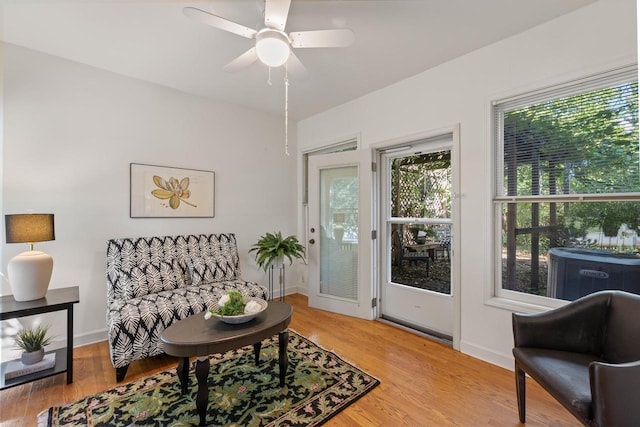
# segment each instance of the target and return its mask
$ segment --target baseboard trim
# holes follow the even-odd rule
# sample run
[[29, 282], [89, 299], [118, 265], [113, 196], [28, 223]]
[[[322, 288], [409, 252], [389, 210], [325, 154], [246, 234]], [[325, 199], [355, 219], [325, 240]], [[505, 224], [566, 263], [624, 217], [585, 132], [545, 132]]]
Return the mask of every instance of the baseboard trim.
[[82, 346], [108, 340], [108, 333], [106, 328], [104, 329], [98, 330], [82, 333], [74, 336], [74, 347]]
[[514, 360], [512, 356], [498, 353], [485, 347], [481, 346], [462, 340], [460, 344], [460, 350], [461, 352], [476, 358], [501, 367], [513, 371], [514, 369]]
[[[294, 286], [290, 286], [292, 287], [285, 287], [284, 294], [285, 296], [293, 294], [298, 293], [298, 288]], [[281, 291], [278, 289], [274, 289], [273, 292], [272, 298], [275, 299], [279, 299], [281, 296], [279, 291]]]

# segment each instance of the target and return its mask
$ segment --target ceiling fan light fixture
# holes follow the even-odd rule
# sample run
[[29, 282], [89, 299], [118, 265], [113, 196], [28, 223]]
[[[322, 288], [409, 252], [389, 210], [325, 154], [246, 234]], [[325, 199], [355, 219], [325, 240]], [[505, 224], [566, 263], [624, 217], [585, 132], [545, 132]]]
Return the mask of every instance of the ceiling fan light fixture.
[[256, 33], [256, 52], [259, 59], [266, 65], [270, 67], [279, 67], [286, 63], [290, 54], [290, 41], [286, 34], [277, 30], [266, 28]]

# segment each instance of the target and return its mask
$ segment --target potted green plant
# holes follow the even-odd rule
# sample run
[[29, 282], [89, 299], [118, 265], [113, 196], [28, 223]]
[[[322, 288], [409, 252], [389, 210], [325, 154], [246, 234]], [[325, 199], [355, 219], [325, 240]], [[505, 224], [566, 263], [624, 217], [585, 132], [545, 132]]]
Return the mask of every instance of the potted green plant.
[[284, 262], [284, 258], [288, 259], [291, 264], [295, 258], [304, 261], [305, 257], [305, 248], [301, 245], [296, 237], [292, 235], [285, 238], [284, 239], [280, 231], [273, 233], [267, 233], [258, 240], [250, 249], [248, 253], [255, 252], [255, 258], [257, 265], [266, 271], [275, 262]]
[[42, 360], [44, 356], [44, 347], [49, 344], [50, 344], [53, 338], [47, 335], [48, 327], [39, 325], [32, 328], [24, 328], [19, 331], [15, 338], [15, 346], [23, 350], [21, 357], [22, 364], [28, 365], [36, 363]]

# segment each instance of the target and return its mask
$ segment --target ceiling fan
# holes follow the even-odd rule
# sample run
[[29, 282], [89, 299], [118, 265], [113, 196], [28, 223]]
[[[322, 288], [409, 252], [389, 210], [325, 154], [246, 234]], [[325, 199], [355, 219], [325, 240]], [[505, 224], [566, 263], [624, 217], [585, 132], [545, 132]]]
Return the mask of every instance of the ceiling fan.
[[349, 29], [337, 29], [306, 31], [295, 31], [288, 34], [284, 32], [287, 21], [291, 0], [265, 0], [265, 27], [258, 30], [253, 29], [208, 12], [192, 7], [186, 7], [182, 10], [187, 17], [219, 29], [230, 32], [249, 39], [256, 40], [254, 46], [226, 65], [224, 69], [229, 72], [235, 72], [253, 63], [258, 59], [269, 67], [278, 67], [287, 64], [287, 69], [291, 74], [301, 77], [306, 74], [306, 69], [290, 48], [311, 48], [346, 47], [352, 44], [355, 39], [353, 31]]

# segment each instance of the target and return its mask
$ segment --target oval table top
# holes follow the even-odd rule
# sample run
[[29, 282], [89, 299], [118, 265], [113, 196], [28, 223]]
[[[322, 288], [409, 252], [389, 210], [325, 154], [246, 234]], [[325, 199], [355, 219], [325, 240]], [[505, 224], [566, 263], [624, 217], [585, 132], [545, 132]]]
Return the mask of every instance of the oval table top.
[[165, 353], [179, 357], [206, 356], [210, 354], [220, 353], [256, 343], [275, 334], [287, 330], [293, 311], [293, 307], [287, 303], [276, 301], [269, 301], [267, 308], [255, 318], [248, 322], [241, 324], [227, 324], [215, 317], [204, 319], [204, 312], [195, 314], [175, 323], [163, 331], [160, 338], [163, 343]]

